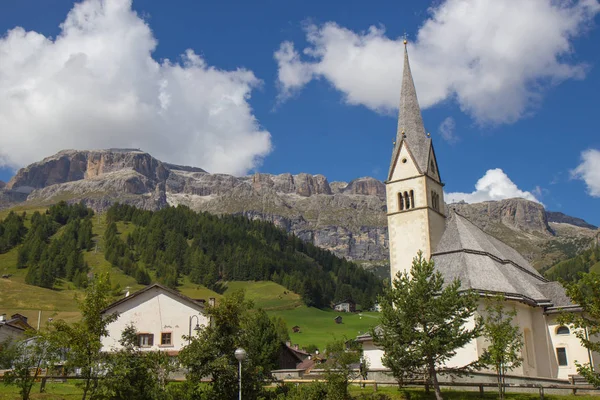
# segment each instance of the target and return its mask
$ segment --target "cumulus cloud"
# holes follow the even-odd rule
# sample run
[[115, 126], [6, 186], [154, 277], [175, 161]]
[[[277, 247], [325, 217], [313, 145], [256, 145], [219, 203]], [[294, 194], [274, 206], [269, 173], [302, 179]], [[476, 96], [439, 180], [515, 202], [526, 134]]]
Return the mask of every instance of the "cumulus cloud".
[[581, 153], [582, 162], [577, 168], [571, 171], [571, 177], [582, 180], [585, 182], [589, 194], [594, 197], [600, 197], [600, 151], [595, 149], [589, 149]]
[[[521, 2], [476, 0], [447, 0], [429, 9], [429, 17], [419, 29], [415, 42], [409, 44], [412, 69], [421, 105], [426, 108], [447, 99], [456, 99], [462, 110], [481, 123], [510, 123], [524, 116], [538, 104], [545, 88], [565, 80], [583, 78], [587, 67], [569, 58], [573, 50], [571, 41], [587, 30], [600, 10], [598, 0], [583, 0], [571, 2], [558, 2], [551, 0], [534, 0]], [[283, 43], [276, 56], [279, 66], [278, 82], [283, 94], [298, 90], [313, 78], [324, 78], [341, 93], [348, 104], [365, 106], [376, 111], [386, 113], [398, 108], [403, 50], [402, 38], [387, 38], [384, 28], [372, 26], [365, 32], [355, 32], [329, 21], [321, 26], [311, 25], [307, 28], [308, 47], [303, 50], [304, 61], [290, 42]]]
[[443, 139], [449, 143], [455, 143], [458, 141], [458, 137], [455, 134], [455, 120], [451, 117], [447, 117], [441, 123], [439, 128], [440, 134]]
[[0, 166], [19, 167], [64, 148], [87, 148], [130, 147], [141, 148], [166, 161], [196, 165], [213, 172], [242, 174], [255, 167], [271, 148], [270, 134], [261, 128], [248, 103], [252, 90], [262, 83], [251, 71], [241, 69], [227, 71], [211, 66], [192, 50], [185, 51], [178, 62], [167, 60], [157, 61], [151, 55], [158, 44], [148, 24], [131, 9], [131, 0], [86, 0], [75, 5], [61, 25], [61, 33], [54, 39], [16, 26], [0, 39]]
[[454, 203], [462, 201], [469, 203], [474, 203], [492, 200], [499, 200], [511, 198], [522, 198], [536, 202], [541, 203], [531, 192], [520, 190], [514, 182], [506, 175], [502, 169], [497, 168], [488, 170], [483, 177], [478, 180], [475, 186], [475, 191], [468, 193], [457, 192], [444, 194], [446, 203]]

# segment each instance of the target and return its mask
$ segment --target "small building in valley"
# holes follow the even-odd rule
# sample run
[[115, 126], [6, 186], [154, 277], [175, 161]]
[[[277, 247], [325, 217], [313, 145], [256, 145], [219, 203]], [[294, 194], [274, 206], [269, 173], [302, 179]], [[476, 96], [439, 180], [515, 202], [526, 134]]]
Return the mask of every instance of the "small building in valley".
[[195, 332], [198, 328], [208, 325], [208, 319], [204, 313], [204, 304], [181, 294], [174, 290], [159, 284], [152, 284], [141, 290], [123, 298], [107, 307], [102, 313], [106, 315], [118, 312], [119, 318], [108, 326], [109, 335], [102, 339], [104, 352], [119, 349], [121, 334], [127, 326], [133, 325], [138, 333], [138, 345], [144, 350], [158, 350], [165, 351], [172, 355], [176, 354], [188, 343], [183, 337]]
[[337, 324], [341, 324], [342, 322], [342, 316], [339, 316], [338, 314], [338, 316], [334, 318], [335, 323]]
[[355, 312], [356, 310], [356, 303], [351, 299], [347, 299], [334, 305], [334, 307], [333, 307], [335, 311], [344, 312]]

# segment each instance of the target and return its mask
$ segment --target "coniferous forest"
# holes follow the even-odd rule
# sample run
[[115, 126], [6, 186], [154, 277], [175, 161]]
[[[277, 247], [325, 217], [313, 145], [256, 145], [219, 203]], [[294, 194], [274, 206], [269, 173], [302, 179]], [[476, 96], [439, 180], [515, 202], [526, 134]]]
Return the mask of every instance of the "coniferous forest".
[[[253, 220], [240, 216], [197, 213], [184, 206], [170, 207], [157, 211], [141, 210], [131, 206], [115, 204], [107, 211], [103, 250], [105, 259], [141, 284], [148, 284], [155, 280], [175, 289], [186, 275], [190, 281], [221, 292], [225, 281], [271, 280], [301, 295], [307, 306], [329, 307], [332, 302], [351, 299], [366, 309], [371, 306], [382, 289], [382, 282], [375, 275], [348, 261], [302, 240], [268, 222]], [[57, 279], [70, 281], [80, 288], [87, 284], [88, 265], [84, 261], [83, 252], [92, 250], [96, 244], [92, 234], [93, 211], [80, 204], [69, 205], [61, 201], [43, 213], [35, 212], [30, 217], [30, 227], [25, 227], [26, 214], [9, 213], [0, 224], [0, 254], [17, 246], [17, 268], [27, 268], [26, 281], [29, 284], [53, 289]], [[126, 235], [118, 232], [118, 222], [134, 225]]]
[[[382, 283], [375, 275], [350, 262], [327, 251], [305, 242], [268, 222], [252, 220], [245, 217], [228, 215], [218, 216], [207, 213], [197, 213], [183, 206], [165, 208], [156, 212], [142, 210], [126, 205], [115, 204], [107, 212], [108, 227], [105, 234], [105, 258], [144, 285], [150, 281], [150, 271], [165, 285], [175, 287], [180, 277], [186, 275], [193, 282], [218, 290], [221, 281], [272, 280], [301, 295], [307, 306], [327, 307], [334, 301], [351, 298], [365, 308], [371, 306], [382, 289]], [[122, 238], [118, 235], [116, 221], [130, 222], [136, 226], [133, 232]]]

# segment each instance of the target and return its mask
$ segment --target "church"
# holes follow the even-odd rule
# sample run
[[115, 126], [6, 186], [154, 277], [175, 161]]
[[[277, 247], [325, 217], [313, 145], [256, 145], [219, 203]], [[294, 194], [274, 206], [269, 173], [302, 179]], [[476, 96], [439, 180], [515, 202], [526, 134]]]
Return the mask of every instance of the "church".
[[[486, 233], [463, 216], [451, 209], [446, 210], [440, 167], [437, 162], [432, 140], [425, 130], [410, 68], [407, 47], [404, 40], [405, 48], [397, 134], [386, 184], [391, 279], [395, 278], [398, 272], [409, 271], [414, 257], [420, 249], [426, 259], [433, 259], [437, 271], [441, 272], [446, 282], [459, 278], [464, 290], [472, 289], [481, 296], [479, 311], [483, 310], [485, 297], [500, 294], [507, 300], [507, 307], [517, 309], [515, 321], [521, 329], [524, 346], [522, 350], [523, 365], [510, 371], [510, 375], [544, 378], [566, 379], [577, 374], [575, 363], [598, 365], [600, 355], [591, 353], [581, 345], [572, 328], [560, 325], [556, 320], [561, 312], [581, 312], [580, 308], [571, 302], [560, 283], [548, 281], [516, 250]], [[458, 350], [456, 355], [447, 363], [447, 367], [461, 367], [479, 358], [487, 346], [484, 338], [480, 337]], [[370, 371], [386, 371], [381, 360], [384, 351], [377, 347], [368, 333], [356, 338], [361, 342]]]

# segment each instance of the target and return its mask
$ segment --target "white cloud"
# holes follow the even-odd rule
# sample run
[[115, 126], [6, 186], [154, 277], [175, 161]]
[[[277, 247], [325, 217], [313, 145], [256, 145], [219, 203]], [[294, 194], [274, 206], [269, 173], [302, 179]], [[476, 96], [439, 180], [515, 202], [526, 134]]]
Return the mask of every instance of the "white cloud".
[[447, 117], [441, 123], [439, 128], [440, 134], [443, 139], [449, 143], [455, 143], [458, 141], [458, 137], [454, 134], [455, 128], [455, 120], [451, 117]]
[[581, 153], [582, 162], [575, 170], [571, 171], [572, 178], [581, 179], [586, 183], [588, 192], [592, 197], [600, 197], [600, 151], [595, 149], [588, 149]]
[[499, 200], [513, 198], [522, 198], [536, 202], [541, 203], [531, 192], [520, 190], [514, 182], [504, 173], [502, 169], [497, 168], [488, 170], [483, 177], [478, 180], [475, 186], [475, 191], [468, 193], [457, 192], [444, 194], [446, 203], [454, 203], [464, 201], [467, 203], [474, 203], [492, 200]]
[[131, 8], [131, 0], [87, 0], [75, 5], [61, 26], [61, 33], [54, 39], [18, 27], [9, 31], [0, 41], [0, 166], [19, 167], [64, 148], [139, 147], [166, 161], [195, 165], [213, 172], [243, 174], [258, 164], [271, 149], [270, 134], [260, 127], [248, 102], [253, 89], [262, 83], [251, 71], [241, 69], [227, 71], [208, 65], [202, 57], [187, 49], [181, 57], [181, 62], [157, 61], [151, 57], [157, 43], [149, 27]]
[[[409, 44], [412, 69], [422, 108], [426, 108], [447, 99], [456, 99], [462, 109], [481, 123], [510, 123], [524, 116], [540, 102], [544, 88], [568, 79], [584, 78], [586, 66], [571, 60], [572, 41], [589, 27], [600, 10], [600, 3], [595, 0], [583, 0], [572, 2], [558, 2], [551, 0], [534, 0], [521, 2], [478, 0], [447, 0], [429, 10], [430, 16], [419, 29], [415, 43]], [[305, 58], [303, 62], [290, 42], [283, 43], [278, 53], [287, 55], [290, 61], [283, 57], [277, 58], [280, 70], [279, 83], [282, 93], [297, 90], [313, 78], [324, 78], [342, 93], [346, 102], [355, 105], [359, 104], [380, 112], [389, 112], [397, 108], [399, 97], [403, 48], [402, 39], [388, 39], [382, 27], [371, 27], [365, 32], [355, 32], [330, 22], [320, 26], [310, 25], [307, 29], [308, 48], [304, 49]]]

